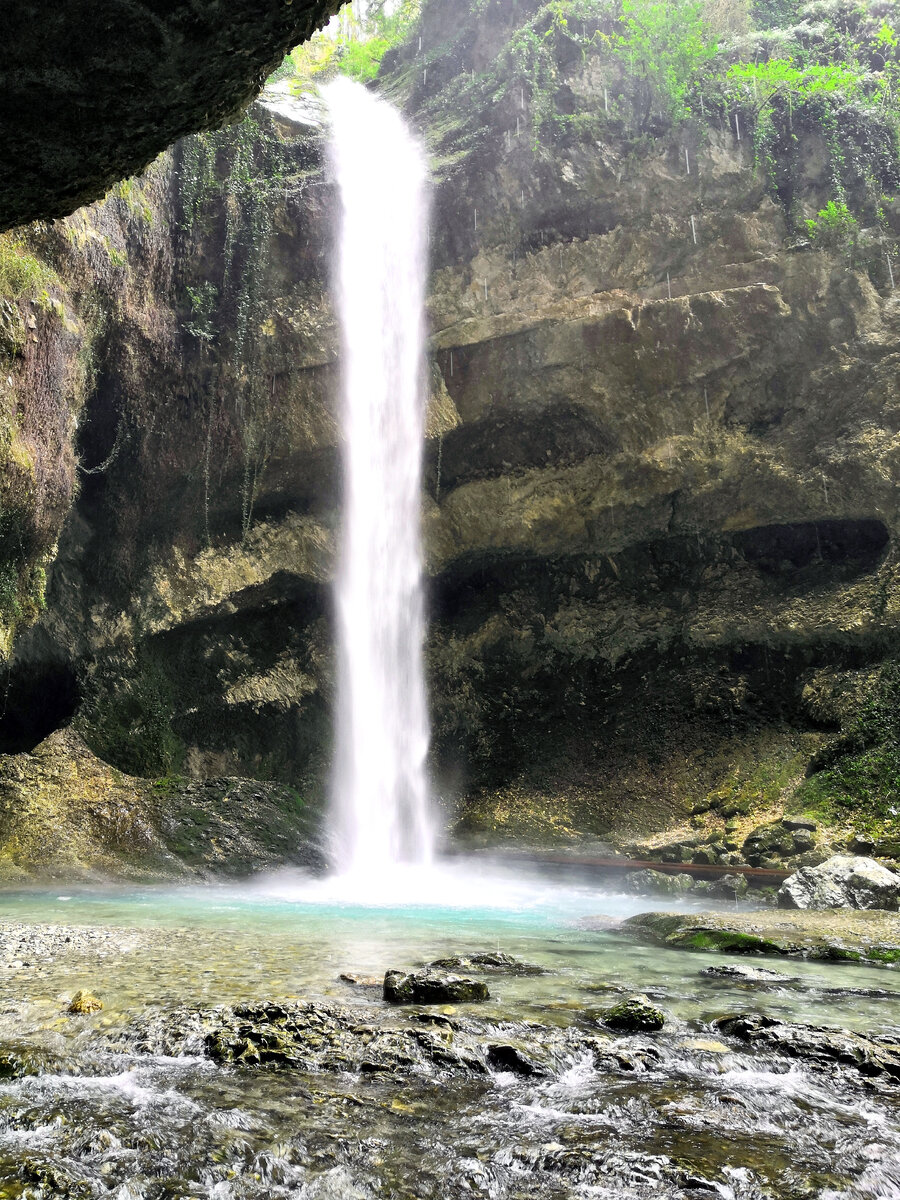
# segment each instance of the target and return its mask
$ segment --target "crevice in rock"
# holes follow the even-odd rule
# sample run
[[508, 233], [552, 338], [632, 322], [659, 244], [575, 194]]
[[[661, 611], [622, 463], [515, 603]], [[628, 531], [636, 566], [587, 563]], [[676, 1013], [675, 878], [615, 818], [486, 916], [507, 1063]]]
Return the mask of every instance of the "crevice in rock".
[[879, 519], [829, 519], [819, 521], [761, 526], [734, 534], [733, 544], [746, 561], [767, 575], [783, 576], [819, 566], [842, 578], [871, 572], [878, 566], [891, 539], [886, 525]]

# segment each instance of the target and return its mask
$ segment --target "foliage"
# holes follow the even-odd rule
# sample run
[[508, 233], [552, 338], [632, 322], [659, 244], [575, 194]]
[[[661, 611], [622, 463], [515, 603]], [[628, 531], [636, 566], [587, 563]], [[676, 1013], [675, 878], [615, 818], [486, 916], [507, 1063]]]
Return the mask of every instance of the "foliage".
[[797, 796], [797, 802], [833, 820], [852, 819], [857, 826], [873, 832], [900, 828], [900, 664], [892, 662], [883, 667], [876, 683], [827, 756], [831, 761], [804, 784]]
[[291, 52], [270, 82], [288, 80], [295, 95], [311, 91], [335, 75], [341, 74], [367, 84], [377, 77], [383, 57], [391, 49], [401, 44], [409, 34], [419, 16], [420, 0], [402, 0], [396, 10], [389, 14], [385, 11], [385, 1], [372, 5], [363, 20], [356, 20], [350, 4], [346, 4], [328, 27]]
[[688, 97], [696, 71], [716, 52], [716, 45], [709, 32], [702, 0], [683, 0], [679, 3], [670, 3], [665, 0], [622, 0], [622, 32], [614, 43], [619, 52], [628, 56], [632, 73], [643, 85], [643, 102], [648, 116], [654, 101], [662, 104], [673, 119], [680, 120], [690, 115]]
[[859, 231], [859, 223], [849, 210], [846, 203], [832, 200], [820, 211], [815, 218], [806, 220], [806, 227], [811, 240], [824, 248], [852, 250], [856, 243]]

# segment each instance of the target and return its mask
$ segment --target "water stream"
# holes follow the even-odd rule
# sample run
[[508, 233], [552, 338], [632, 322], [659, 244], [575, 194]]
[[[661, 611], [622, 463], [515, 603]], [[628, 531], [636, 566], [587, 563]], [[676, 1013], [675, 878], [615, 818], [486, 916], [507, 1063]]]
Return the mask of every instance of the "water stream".
[[332, 838], [337, 870], [360, 886], [377, 885], [399, 864], [428, 864], [433, 843], [425, 766], [429, 737], [423, 666], [424, 625], [420, 517], [425, 407], [424, 368], [428, 198], [427, 167], [423, 151], [396, 110], [358, 84], [342, 78], [324, 89], [331, 121], [331, 159], [341, 204], [336, 293], [342, 348], [343, 523], [336, 591], [338, 638], [338, 702]]

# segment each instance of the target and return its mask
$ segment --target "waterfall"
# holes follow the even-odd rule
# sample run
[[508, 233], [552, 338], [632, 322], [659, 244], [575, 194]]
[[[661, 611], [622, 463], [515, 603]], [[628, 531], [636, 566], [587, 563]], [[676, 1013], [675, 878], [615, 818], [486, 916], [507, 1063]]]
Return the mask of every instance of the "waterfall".
[[342, 341], [342, 392], [343, 518], [336, 583], [338, 650], [338, 700], [331, 831], [338, 872], [373, 881], [400, 863], [424, 864], [431, 860], [433, 839], [426, 772], [429, 732], [423, 664], [424, 618], [421, 535], [421, 486], [425, 412], [425, 298], [427, 274], [428, 187], [425, 154], [396, 109], [358, 84], [341, 79], [323, 90], [331, 121], [331, 164], [340, 194], [341, 217], [335, 291]]

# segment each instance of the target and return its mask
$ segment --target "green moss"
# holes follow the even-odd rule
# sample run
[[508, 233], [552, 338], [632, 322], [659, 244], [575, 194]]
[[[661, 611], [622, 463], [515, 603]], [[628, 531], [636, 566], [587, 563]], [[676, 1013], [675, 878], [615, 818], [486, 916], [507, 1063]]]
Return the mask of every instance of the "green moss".
[[131, 775], [154, 777], [168, 777], [176, 775], [185, 758], [186, 746], [172, 728], [172, 718], [176, 710], [176, 688], [163, 667], [149, 652], [143, 650], [136, 664], [134, 674], [118, 687], [105, 690], [86, 700], [79, 715], [79, 727], [88, 745], [99, 757]]
[[900, 947], [896, 947], [877, 946], [869, 949], [866, 955], [868, 960], [886, 964], [895, 964], [900, 962]]
[[683, 931], [666, 938], [667, 944], [700, 951], [712, 951], [736, 954], [753, 954], [757, 955], [784, 954], [784, 948], [778, 944], [767, 939], [748, 934], [732, 931], [710, 929], [710, 930]]
[[813, 763], [819, 769], [803, 782], [794, 799], [794, 806], [827, 823], [841, 824], [851, 820], [857, 830], [878, 836], [900, 833], [900, 664], [891, 661], [883, 667], [866, 700], [837, 737]]
[[60, 287], [59, 277], [53, 270], [30, 252], [22, 238], [13, 232], [0, 233], [0, 296], [13, 300], [34, 299], [49, 303], [49, 290]]

